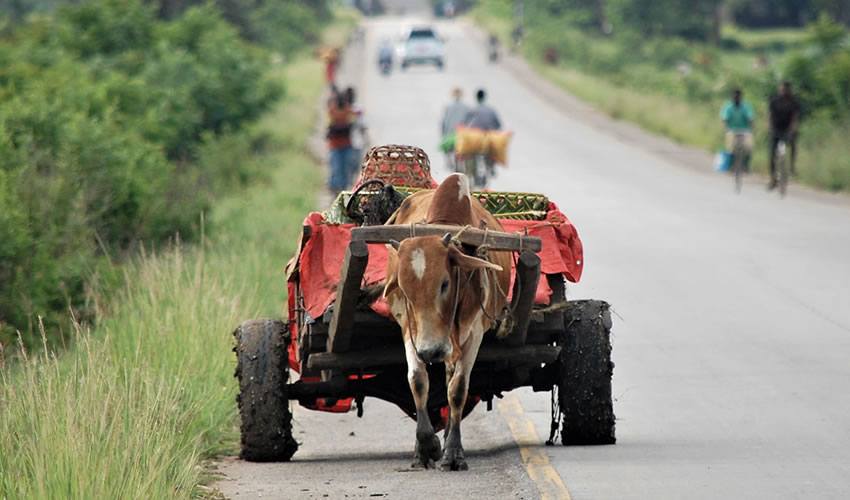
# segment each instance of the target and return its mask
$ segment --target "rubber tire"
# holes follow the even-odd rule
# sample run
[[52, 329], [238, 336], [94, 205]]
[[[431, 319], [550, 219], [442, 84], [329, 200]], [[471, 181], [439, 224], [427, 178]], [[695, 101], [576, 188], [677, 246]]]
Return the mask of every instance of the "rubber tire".
[[292, 417], [287, 396], [288, 370], [287, 348], [290, 341], [290, 334], [283, 321], [274, 319], [253, 319], [243, 323], [235, 330], [237, 366], [235, 375], [239, 381], [239, 391], [237, 399], [241, 421], [241, 458], [248, 461], [261, 462], [289, 461], [299, 446], [292, 436]]
[[612, 444], [616, 443], [611, 381], [614, 365], [611, 359], [610, 329], [612, 325], [608, 302], [594, 300], [570, 301], [564, 315], [565, 329], [561, 332], [558, 344], [562, 347], [558, 362], [558, 389], [560, 409], [563, 416], [561, 439], [563, 445], [589, 445]]

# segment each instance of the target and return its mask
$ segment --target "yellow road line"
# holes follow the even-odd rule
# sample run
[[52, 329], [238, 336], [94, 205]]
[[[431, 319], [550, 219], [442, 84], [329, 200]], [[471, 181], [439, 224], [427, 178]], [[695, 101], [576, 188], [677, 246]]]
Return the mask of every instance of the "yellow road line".
[[543, 500], [571, 500], [570, 494], [559, 474], [550, 463], [550, 459], [542, 447], [534, 425], [527, 417], [517, 397], [509, 393], [504, 399], [497, 402], [498, 410], [510, 427], [514, 440], [519, 446], [522, 459], [528, 475], [536, 485]]

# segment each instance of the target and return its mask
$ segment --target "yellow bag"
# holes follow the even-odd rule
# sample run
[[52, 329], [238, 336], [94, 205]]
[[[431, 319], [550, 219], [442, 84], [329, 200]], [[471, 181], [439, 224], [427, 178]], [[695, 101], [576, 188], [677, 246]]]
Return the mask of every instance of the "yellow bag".
[[468, 154], [473, 154], [486, 151], [484, 145], [486, 132], [480, 129], [458, 126], [456, 129], [455, 150], [457, 154], [465, 155]]
[[507, 149], [512, 133], [507, 131], [502, 131], [495, 130], [487, 132], [485, 141], [486, 151], [494, 163], [506, 165], [507, 163]]

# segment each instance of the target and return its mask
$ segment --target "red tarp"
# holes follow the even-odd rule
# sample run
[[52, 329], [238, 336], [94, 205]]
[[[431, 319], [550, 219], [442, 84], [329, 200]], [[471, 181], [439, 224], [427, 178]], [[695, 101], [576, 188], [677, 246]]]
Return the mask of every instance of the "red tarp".
[[[297, 267], [306, 312], [318, 321], [330, 304], [335, 300], [337, 287], [346, 250], [350, 240], [350, 229], [357, 224], [332, 225], [324, 223], [321, 213], [310, 213], [303, 223], [311, 228], [310, 237], [299, 254], [287, 265], [288, 275]], [[541, 273], [546, 274], [563, 274], [570, 282], [578, 282], [581, 276], [583, 265], [582, 245], [575, 228], [554, 203], [550, 202], [545, 221], [499, 220], [506, 232], [521, 232], [542, 238], [542, 249], [538, 254], [541, 259]], [[364, 285], [370, 285], [384, 281], [387, 256], [386, 244], [370, 244], [368, 264], [364, 274]], [[548, 304], [552, 292], [546, 279], [540, 279], [534, 303]], [[297, 372], [300, 368], [295, 357], [295, 340], [297, 333], [295, 324], [291, 322], [293, 342], [290, 346], [290, 364]], [[351, 400], [345, 400], [333, 407], [317, 407], [326, 411], [349, 411]], [[382, 299], [371, 306], [375, 311], [386, 317], [390, 316], [386, 302]], [[294, 283], [290, 282], [288, 286], [289, 294], [289, 317], [294, 319]]]

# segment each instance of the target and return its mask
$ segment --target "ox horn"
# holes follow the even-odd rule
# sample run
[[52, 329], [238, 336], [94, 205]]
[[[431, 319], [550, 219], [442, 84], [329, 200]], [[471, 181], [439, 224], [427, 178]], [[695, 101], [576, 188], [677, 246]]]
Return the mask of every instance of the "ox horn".
[[392, 239], [391, 240], [390, 238], [389, 243], [393, 248], [397, 250], [399, 249], [401, 244], [399, 241]]
[[451, 242], [452, 238], [452, 234], [448, 232], [442, 237], [441, 242], [444, 246], [448, 247]]

